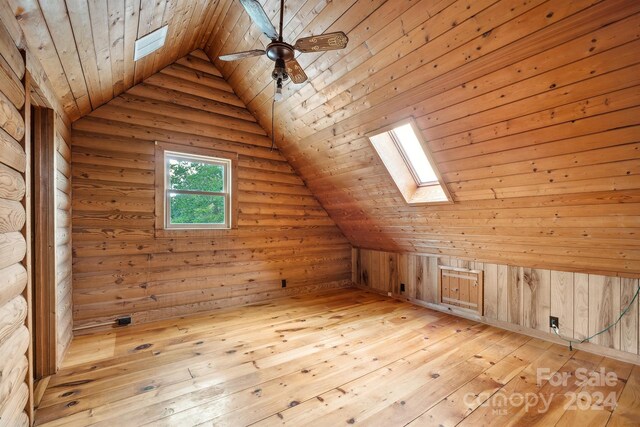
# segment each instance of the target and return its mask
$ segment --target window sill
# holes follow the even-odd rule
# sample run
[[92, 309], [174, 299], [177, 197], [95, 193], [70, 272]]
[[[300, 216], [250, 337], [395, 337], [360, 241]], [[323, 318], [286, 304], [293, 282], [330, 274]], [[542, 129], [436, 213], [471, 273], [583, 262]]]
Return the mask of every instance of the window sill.
[[449, 199], [443, 190], [440, 184], [434, 184], [436, 185], [418, 187], [409, 189], [405, 189], [402, 193], [405, 200], [409, 205], [426, 205], [449, 204], [453, 204], [453, 201]]
[[154, 234], [156, 238], [164, 238], [187, 237], [213, 237], [228, 236], [229, 233], [237, 229], [237, 227], [232, 227], [230, 228], [193, 228], [171, 229], [155, 229]]

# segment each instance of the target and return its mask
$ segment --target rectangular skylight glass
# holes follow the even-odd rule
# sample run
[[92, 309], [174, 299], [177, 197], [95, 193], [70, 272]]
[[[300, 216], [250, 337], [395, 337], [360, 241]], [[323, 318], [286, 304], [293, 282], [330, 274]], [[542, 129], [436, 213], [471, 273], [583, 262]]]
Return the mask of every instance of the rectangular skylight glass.
[[420, 142], [414, 132], [411, 124], [407, 124], [394, 128], [392, 131], [394, 138], [400, 149], [406, 162], [410, 167], [418, 185], [425, 185], [439, 182], [438, 178], [433, 168], [428, 159]]
[[370, 132], [366, 134], [397, 188], [409, 205], [440, 203], [453, 203], [453, 199], [437, 168], [434, 158], [414, 118], [409, 118], [395, 124]]

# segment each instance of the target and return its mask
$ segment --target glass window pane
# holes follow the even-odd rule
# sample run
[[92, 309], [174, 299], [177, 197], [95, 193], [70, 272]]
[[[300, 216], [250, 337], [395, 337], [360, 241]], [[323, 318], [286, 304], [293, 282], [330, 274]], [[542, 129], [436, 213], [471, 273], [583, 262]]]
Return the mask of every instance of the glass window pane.
[[207, 195], [183, 194], [175, 194], [169, 193], [170, 203], [170, 224], [225, 224], [225, 196]]
[[410, 123], [396, 128], [393, 131], [402, 147], [413, 169], [417, 175], [420, 183], [437, 182], [438, 180], [436, 175], [428, 160], [428, 159]]
[[217, 192], [224, 192], [224, 166], [219, 164], [214, 164], [178, 158], [169, 158], [169, 183], [170, 189], [191, 190]]

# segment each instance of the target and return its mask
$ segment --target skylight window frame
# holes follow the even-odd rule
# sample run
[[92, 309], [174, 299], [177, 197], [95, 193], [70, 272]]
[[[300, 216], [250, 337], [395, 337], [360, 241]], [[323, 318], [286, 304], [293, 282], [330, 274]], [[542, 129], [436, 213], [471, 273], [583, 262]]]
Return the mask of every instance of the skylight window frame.
[[[428, 205], [453, 204], [454, 200], [438, 168], [434, 158], [414, 117], [410, 117], [372, 131], [365, 133], [378, 157], [384, 165], [392, 180], [409, 206]], [[420, 182], [418, 175], [414, 168], [393, 130], [409, 124], [420, 145], [437, 181], [429, 182]]]

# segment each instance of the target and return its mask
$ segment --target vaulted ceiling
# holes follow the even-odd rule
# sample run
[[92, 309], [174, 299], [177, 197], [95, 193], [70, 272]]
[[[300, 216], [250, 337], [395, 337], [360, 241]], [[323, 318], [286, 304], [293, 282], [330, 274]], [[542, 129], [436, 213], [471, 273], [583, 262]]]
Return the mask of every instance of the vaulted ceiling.
[[[304, 85], [285, 85], [285, 100], [275, 105], [275, 131], [277, 144], [354, 246], [388, 250], [448, 254], [464, 258], [589, 271], [640, 275], [640, 3], [636, 0], [396, 0], [292, 0], [286, 1], [284, 37], [291, 43], [298, 37], [341, 30], [351, 39], [346, 50], [299, 55], [298, 60], [310, 78]], [[236, 0], [91, 0], [10, 0], [0, 8], [1, 19], [16, 15], [30, 47], [35, 49], [71, 119], [79, 117], [195, 48], [202, 48], [269, 133], [271, 128], [273, 85], [270, 77], [273, 63], [263, 56], [230, 63], [217, 60], [219, 54], [265, 47], [268, 42]], [[410, 116], [415, 117], [456, 202], [451, 205], [408, 207], [364, 134]], [[134, 40], [168, 22], [168, 46], [137, 63], [131, 61]], [[270, 18], [276, 23], [279, 0], [261, 1]]]
[[[0, 17], [9, 29], [14, 15], [25, 36], [25, 43], [38, 57], [69, 118], [74, 120], [88, 113], [193, 50], [204, 46], [220, 13], [219, 0], [3, 0], [0, 4]], [[135, 40], [165, 25], [169, 25], [165, 47], [135, 63], [133, 57]]]

